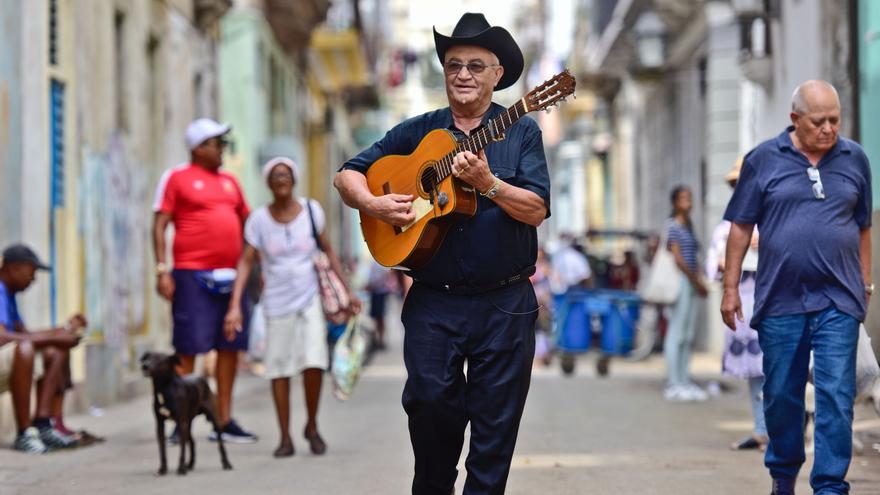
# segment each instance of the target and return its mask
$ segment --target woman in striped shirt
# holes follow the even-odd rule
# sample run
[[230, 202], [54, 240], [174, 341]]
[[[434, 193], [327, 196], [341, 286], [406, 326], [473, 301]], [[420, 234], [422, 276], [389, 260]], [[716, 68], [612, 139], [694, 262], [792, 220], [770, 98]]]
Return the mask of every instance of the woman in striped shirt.
[[689, 369], [691, 349], [695, 333], [696, 297], [706, 297], [707, 289], [698, 268], [697, 257], [700, 247], [693, 231], [690, 215], [692, 204], [692, 192], [685, 186], [678, 186], [671, 192], [672, 215], [667, 221], [667, 247], [673, 254], [682, 279], [680, 292], [674, 306], [664, 343], [664, 353], [667, 364], [668, 384], [663, 396], [668, 400], [675, 401], [705, 400], [708, 395], [691, 381]]

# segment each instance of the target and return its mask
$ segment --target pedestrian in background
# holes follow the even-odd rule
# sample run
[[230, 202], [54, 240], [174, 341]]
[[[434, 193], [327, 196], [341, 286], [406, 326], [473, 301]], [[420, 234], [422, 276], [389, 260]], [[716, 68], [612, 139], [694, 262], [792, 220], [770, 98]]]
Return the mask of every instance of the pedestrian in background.
[[536, 322], [536, 340], [534, 361], [541, 363], [545, 366], [549, 366], [552, 356], [552, 345], [551, 338], [553, 330], [553, 296], [551, 288], [551, 279], [555, 276], [552, 265], [547, 256], [543, 246], [539, 246], [535, 267], [535, 272], [530, 278], [539, 305], [538, 316]]
[[[219, 421], [224, 440], [233, 443], [254, 443], [258, 438], [240, 426], [231, 416], [232, 391], [238, 368], [239, 351], [247, 351], [247, 333], [237, 333], [235, 340], [229, 341], [224, 336], [224, 318], [228, 309], [235, 267], [242, 250], [242, 228], [250, 210], [233, 175], [221, 170], [229, 126], [205, 118], [191, 122], [186, 131], [186, 142], [191, 154], [191, 161], [164, 172], [155, 195], [153, 237], [156, 260], [157, 288], [160, 295], [172, 303], [173, 345], [181, 361], [179, 374], [193, 373], [196, 355], [217, 350], [216, 372]], [[174, 223], [173, 270], [167, 261], [165, 236], [168, 225]], [[176, 441], [176, 427], [171, 439]]]
[[262, 302], [266, 323], [265, 377], [271, 380], [272, 394], [280, 430], [280, 443], [273, 455], [278, 458], [293, 456], [296, 451], [289, 430], [290, 412], [290, 378], [302, 373], [307, 415], [304, 436], [309, 443], [311, 452], [316, 455], [325, 454], [327, 447], [318, 430], [317, 418], [323, 375], [329, 362], [327, 338], [327, 327], [320, 297], [317, 274], [312, 259], [319, 247], [314, 236], [312, 223], [319, 234], [318, 239], [330, 260], [331, 266], [346, 286], [355, 311], [359, 303], [346, 282], [341, 265], [327, 238], [324, 213], [318, 201], [295, 197], [294, 188], [299, 175], [297, 165], [290, 159], [279, 157], [268, 161], [263, 168], [263, 176], [274, 197], [271, 203], [254, 211], [245, 225], [245, 246], [237, 267], [237, 275], [225, 320], [226, 339], [233, 342], [244, 327], [241, 303], [248, 277], [259, 257], [264, 278]]
[[793, 93], [790, 117], [792, 125], [773, 139], [763, 142], [745, 157], [741, 175], [724, 217], [732, 223], [728, 244], [721, 311], [725, 324], [733, 330], [745, 318], [739, 289], [741, 268], [755, 226], [761, 231], [760, 266], [757, 275], [752, 328], [757, 329], [764, 356], [764, 409], [770, 439], [764, 461], [773, 479], [773, 494], [793, 495], [797, 475], [805, 460], [804, 441], [805, 392], [812, 350], [816, 408], [814, 462], [809, 484], [816, 494], [847, 494], [851, 486], [844, 480], [851, 461], [853, 406], [855, 395], [855, 369], [859, 323], [865, 319], [868, 299], [874, 288], [871, 279], [871, 236], [872, 197], [870, 164], [859, 144], [839, 136], [842, 112], [836, 88], [824, 81], [814, 80], [802, 84]]
[[592, 286], [592, 271], [587, 257], [577, 245], [577, 240], [573, 234], [566, 232], [560, 234], [560, 246], [552, 256], [554, 293], [562, 294], [573, 288], [586, 288]]
[[[754, 296], [757, 265], [758, 235], [755, 231], [743, 266], [739, 289], [743, 310], [743, 321], [736, 321], [736, 330], [725, 329], [725, 344], [722, 360], [722, 371], [724, 375], [747, 380], [754, 425], [753, 433], [741, 441], [730, 446], [735, 450], [743, 450], [754, 449], [765, 450], [768, 440], [763, 408], [763, 391], [764, 377], [762, 369], [763, 354], [759, 344], [757, 331], [749, 327], [754, 304]], [[707, 254], [706, 265], [708, 280], [719, 281], [725, 270], [725, 256], [731, 223], [723, 219], [713, 233], [712, 240]], [[735, 188], [742, 165], [742, 158], [739, 158], [734, 167], [725, 178], [731, 188]]]
[[393, 271], [372, 260], [370, 264], [366, 289], [369, 293], [370, 297], [370, 304], [369, 315], [374, 321], [376, 330], [373, 344], [373, 348], [377, 350], [385, 350], [385, 317], [387, 310], [387, 303], [388, 295], [397, 290], [397, 278]]
[[680, 401], [707, 400], [708, 394], [690, 380], [690, 366], [691, 350], [695, 333], [696, 302], [698, 297], [704, 297], [708, 294], [698, 266], [699, 243], [694, 233], [690, 215], [692, 207], [692, 193], [688, 187], [680, 185], [673, 189], [670, 198], [673, 211], [666, 223], [667, 239], [667, 248], [672, 252], [681, 278], [680, 291], [673, 309], [664, 343], [664, 353], [667, 365], [668, 385], [664, 392], [664, 399], [672, 401]]

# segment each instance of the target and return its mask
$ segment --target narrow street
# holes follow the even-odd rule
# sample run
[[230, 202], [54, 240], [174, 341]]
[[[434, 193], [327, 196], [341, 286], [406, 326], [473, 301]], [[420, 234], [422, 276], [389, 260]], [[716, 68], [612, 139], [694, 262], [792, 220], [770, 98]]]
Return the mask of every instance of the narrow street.
[[[408, 494], [412, 462], [405, 415], [399, 403], [405, 374], [401, 357], [400, 328], [395, 328], [388, 350], [375, 356], [349, 402], [338, 402], [326, 387], [321, 414], [321, 429], [330, 449], [325, 457], [312, 457], [301, 434], [303, 419], [301, 387], [294, 387], [293, 433], [297, 454], [281, 461], [270, 456], [277, 443], [276, 423], [267, 384], [258, 377], [246, 376], [238, 383], [235, 413], [240, 422], [261, 436], [259, 444], [227, 446], [235, 471], [221, 471], [216, 445], [207, 441], [208, 427], [204, 420], [197, 420], [197, 470], [182, 478], [174, 474], [157, 477], [158, 457], [148, 396], [109, 408], [103, 417], [71, 417], [68, 423], [107, 436], [107, 443], [75, 451], [52, 454], [44, 457], [22, 455], [5, 448], [0, 449], [0, 491], [5, 495], [127, 493], [165, 495], [171, 493], [249, 494]], [[643, 363], [612, 362], [609, 378], [596, 378], [593, 369], [594, 355], [582, 358], [573, 378], [562, 377], [558, 365], [535, 372], [508, 485], [507, 494], [764, 494], [770, 490], [760, 453], [728, 451], [729, 443], [747, 434], [751, 423], [744, 385], [725, 381], [724, 394], [705, 403], [666, 403], [661, 396], [662, 361], [658, 355]], [[865, 455], [855, 456], [849, 477], [856, 495], [880, 494], [880, 454], [871, 446], [880, 442], [880, 419], [867, 406], [859, 406], [856, 427], [866, 439]], [[704, 383], [717, 377], [715, 357], [701, 354], [694, 361], [696, 376]], [[169, 466], [173, 473], [179, 450], [169, 446]], [[799, 485], [806, 494], [808, 472], [805, 468]], [[461, 467], [456, 493], [461, 493], [465, 474]]]

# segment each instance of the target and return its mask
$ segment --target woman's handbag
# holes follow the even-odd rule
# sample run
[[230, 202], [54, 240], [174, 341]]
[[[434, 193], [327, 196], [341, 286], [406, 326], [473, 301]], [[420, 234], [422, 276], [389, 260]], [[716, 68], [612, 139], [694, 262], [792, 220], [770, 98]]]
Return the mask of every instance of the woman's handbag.
[[333, 348], [332, 363], [331, 369], [334, 382], [334, 394], [338, 399], [343, 401], [349, 398], [358, 379], [366, 356], [368, 338], [362, 326], [358, 325], [358, 317], [351, 317], [342, 336], [338, 339]]
[[668, 232], [668, 226], [662, 235], [648, 274], [639, 291], [641, 298], [648, 302], [658, 304], [673, 304], [677, 299], [681, 289], [681, 281], [682, 275], [676, 263], [674, 256], [667, 246]]
[[331, 323], [338, 324], [345, 322], [349, 315], [348, 309], [351, 302], [344, 284], [331, 266], [329, 258], [321, 245], [309, 199], [306, 202], [311, 223], [313, 235], [318, 249], [313, 257], [313, 261], [317, 274], [319, 286], [319, 294], [326, 319]]

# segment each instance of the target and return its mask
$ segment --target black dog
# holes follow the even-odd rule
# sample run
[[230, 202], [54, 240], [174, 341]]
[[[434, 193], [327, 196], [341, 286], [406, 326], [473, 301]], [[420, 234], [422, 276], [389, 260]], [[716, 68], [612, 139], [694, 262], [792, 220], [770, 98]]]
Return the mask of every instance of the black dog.
[[[146, 352], [140, 359], [144, 375], [152, 379], [154, 392], [153, 408], [157, 425], [156, 431], [160, 454], [160, 466], [158, 474], [163, 475], [167, 473], [165, 426], [165, 420], [170, 419], [176, 422], [179, 430], [181, 451], [177, 474], [183, 475], [195, 466], [195, 447], [191, 432], [192, 419], [203, 413], [213, 427], [218, 439], [218, 443], [223, 469], [231, 470], [232, 466], [228, 460], [217, 419], [217, 415], [214, 395], [205, 379], [197, 376], [179, 377], [174, 367], [180, 363], [178, 356], [152, 352]], [[188, 443], [190, 448], [190, 459], [187, 465], [185, 461], [185, 451]]]

